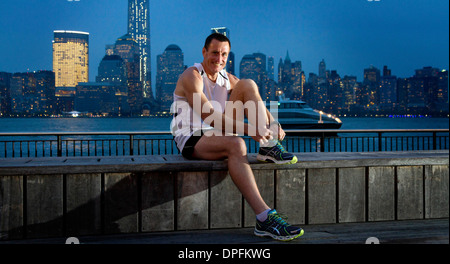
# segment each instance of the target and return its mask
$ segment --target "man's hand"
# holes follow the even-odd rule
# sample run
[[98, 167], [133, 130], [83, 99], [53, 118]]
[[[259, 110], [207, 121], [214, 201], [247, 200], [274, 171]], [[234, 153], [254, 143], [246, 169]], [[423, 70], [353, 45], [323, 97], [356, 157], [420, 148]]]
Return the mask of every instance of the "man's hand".
[[255, 129], [256, 133], [256, 135], [251, 135], [252, 139], [261, 144], [264, 144], [273, 139], [273, 131], [269, 129], [265, 128]]
[[273, 122], [270, 126], [269, 128], [273, 133], [274, 136], [277, 136], [277, 139], [281, 141], [282, 140], [283, 140], [286, 134], [284, 130], [282, 129], [280, 124], [277, 122]]

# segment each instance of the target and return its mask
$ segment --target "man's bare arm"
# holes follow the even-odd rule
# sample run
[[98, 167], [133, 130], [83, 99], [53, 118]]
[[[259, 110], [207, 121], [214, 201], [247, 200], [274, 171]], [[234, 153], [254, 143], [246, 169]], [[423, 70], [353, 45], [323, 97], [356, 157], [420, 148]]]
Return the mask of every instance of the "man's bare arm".
[[[192, 68], [185, 71], [180, 78], [177, 84], [177, 88], [176, 92], [179, 96], [182, 91], [184, 97], [187, 99], [190, 106], [201, 118], [206, 123], [211, 126], [224, 132], [231, 132], [225, 129], [232, 127], [234, 133], [248, 135], [250, 131], [257, 131], [252, 125], [239, 120], [235, 120], [225, 115], [223, 112], [215, 110], [210, 101], [208, 100], [203, 92], [203, 80], [199, 72]], [[260, 135], [256, 132], [256, 135], [250, 135], [256, 141], [262, 140], [267, 142], [267, 138], [270, 138], [270, 134], [264, 135]], [[221, 124], [214, 124], [214, 122], [220, 120]], [[201, 105], [194, 105], [194, 101], [197, 104], [199, 100]]]

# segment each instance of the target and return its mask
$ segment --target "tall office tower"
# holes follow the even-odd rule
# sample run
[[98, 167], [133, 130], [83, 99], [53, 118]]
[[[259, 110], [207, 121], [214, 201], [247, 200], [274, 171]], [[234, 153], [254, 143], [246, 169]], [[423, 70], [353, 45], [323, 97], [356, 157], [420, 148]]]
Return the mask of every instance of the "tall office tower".
[[[125, 62], [134, 62], [138, 64], [140, 59], [139, 56], [139, 46], [137, 42], [132, 38], [130, 34], [125, 34], [117, 39], [114, 45], [109, 45], [107, 46], [112, 46], [112, 52], [108, 50], [111, 49], [111, 48], [107, 47], [107, 54], [110, 55], [117, 55], [121, 57]], [[137, 78], [141, 77], [138, 74]]]
[[139, 46], [140, 64], [140, 80], [143, 84], [143, 96], [146, 98], [152, 98], [151, 79], [151, 69], [150, 36], [150, 19], [149, 0], [128, 0], [128, 34], [135, 40], [136, 40]]
[[[415, 70], [415, 75], [412, 77], [414, 78], [422, 80], [423, 86], [423, 100], [426, 106], [428, 111], [441, 111], [446, 108], [448, 112], [448, 104], [445, 104], [446, 100], [448, 100], [448, 93], [445, 92], [448, 91], [448, 82], [446, 82], [446, 71], [441, 71], [437, 68], [429, 67], [430, 66]], [[420, 90], [422, 87], [417, 87], [416, 89]]]
[[280, 88], [284, 93], [288, 97], [294, 99], [301, 99], [303, 96], [303, 86], [305, 81], [305, 77], [302, 70], [302, 66], [301, 61], [292, 62], [289, 56], [289, 53], [287, 52], [284, 62], [281, 58], [278, 67], [279, 76], [278, 79]]
[[12, 112], [24, 114], [34, 114], [49, 115], [54, 113], [54, 97], [55, 93], [54, 78], [55, 74], [51, 71], [40, 71], [34, 72], [14, 73], [11, 77], [10, 84], [11, 92]]
[[231, 74], [236, 75], [235, 70], [235, 56], [233, 52], [231, 50], [228, 56], [226, 68], [226, 71]]
[[392, 110], [395, 105], [397, 102], [397, 80], [396, 76], [382, 76], [380, 82], [379, 94], [380, 100], [380, 104], [383, 110]]
[[401, 111], [401, 113], [407, 112], [406, 111], [408, 103], [408, 92], [409, 78], [397, 78], [397, 85], [396, 83], [397, 89], [397, 109]]
[[364, 69], [364, 73], [363, 88], [362, 86], [363, 92], [363, 105], [365, 105], [369, 108], [379, 105], [380, 101], [379, 86], [380, 88], [380, 70], [375, 67], [371, 65], [369, 68]]
[[120, 56], [116, 55], [105, 55], [101, 61], [98, 68], [98, 74], [96, 78], [96, 82], [106, 82], [113, 83], [119, 85], [126, 83], [126, 74], [125, 65], [123, 60]]
[[344, 107], [348, 112], [354, 103], [355, 105], [355, 94], [357, 87], [357, 80], [356, 76], [348, 76], [346, 74], [342, 80], [343, 86]]
[[397, 102], [397, 78], [391, 74], [391, 70], [386, 67], [388, 66], [384, 66], [383, 69], [383, 76], [380, 76], [380, 85], [379, 90], [380, 104], [383, 110], [393, 110]]
[[265, 100], [267, 96], [267, 90], [266, 92], [267, 84], [266, 59], [266, 55], [262, 53], [255, 53], [251, 54], [247, 54], [241, 59], [239, 71], [239, 75], [241, 79], [252, 79], [258, 85], [259, 91], [263, 100]]
[[251, 79], [255, 81], [256, 83], [258, 80], [258, 64], [254, 55], [255, 54], [245, 54], [241, 60], [240, 65], [239, 75], [241, 79]]
[[281, 56], [278, 64], [278, 74], [277, 72], [278, 79], [278, 83], [281, 83], [282, 81], [282, 76], [283, 66], [284, 64], [282, 59]]
[[279, 82], [282, 83], [289, 85], [291, 84], [291, 77], [292, 63], [287, 50], [286, 56], [284, 62], [280, 59], [279, 68], [281, 67], [282, 68], [278, 71], [281, 73], [281, 76], [279, 76]]
[[11, 97], [11, 107], [13, 113], [25, 113], [32, 114], [38, 106], [37, 102], [39, 102], [35, 96], [36, 85], [36, 81], [33, 73], [27, 72], [21, 73], [17, 72], [12, 75], [10, 87]]
[[96, 82], [92, 83], [81, 83], [76, 87], [77, 91], [74, 104], [76, 110], [93, 114], [102, 114], [103, 116], [112, 115], [116, 115], [120, 113], [120, 96], [116, 96], [116, 85], [112, 83]]
[[[227, 61], [226, 70], [227, 72], [232, 74], [235, 75], [235, 56], [233, 52], [231, 50], [230, 52]], [[216, 28], [211, 28], [211, 33], [219, 33], [224, 35], [229, 39], [231, 40], [230, 35], [230, 31], [228, 28], [224, 27], [214, 27]]]
[[315, 107], [316, 107], [315, 101], [317, 94], [316, 94], [318, 83], [318, 75], [315, 73], [309, 73], [308, 79], [304, 87], [304, 92], [305, 98], [303, 98], [308, 104], [314, 108]]
[[268, 79], [273, 80], [274, 80], [274, 57], [270, 56], [268, 58], [268, 66], [267, 71], [268, 75]]
[[303, 71], [302, 70], [302, 66], [301, 61], [296, 61], [292, 63], [292, 70], [291, 68], [292, 76], [292, 81], [293, 99], [302, 99], [303, 97], [303, 89], [305, 81], [305, 76]]
[[319, 64], [319, 78], [324, 78], [328, 77], [326, 75], [326, 65], [324, 59], [322, 59], [322, 60]]
[[133, 39], [130, 34], [126, 34], [123, 36], [118, 38], [114, 45], [113, 50], [113, 54], [121, 57], [124, 63], [125, 73], [126, 92], [127, 96], [127, 101], [130, 107], [131, 115], [140, 115], [142, 112], [143, 98], [143, 85], [140, 79], [140, 59], [139, 46], [136, 40]]
[[10, 114], [11, 110], [11, 102], [10, 83], [12, 75], [11, 73], [4, 72], [0, 72], [0, 117], [6, 115]]
[[437, 78], [438, 76], [438, 85], [436, 93], [437, 109], [437, 110], [441, 110], [441, 109], [445, 111], [444, 108], [448, 113], [449, 107], [449, 98], [448, 94], [449, 90], [448, 73], [448, 71], [444, 69], [439, 72]]
[[55, 90], [55, 73], [51, 71], [46, 70], [42, 70], [34, 73], [36, 81], [36, 95], [40, 101], [39, 103], [40, 109], [39, 111], [45, 115], [49, 115], [57, 113], [56, 105]]
[[327, 103], [328, 108], [331, 112], [336, 113], [340, 113], [345, 107], [345, 100], [344, 96], [342, 79], [336, 70], [332, 70], [328, 79]]
[[[117, 97], [113, 100], [109, 97], [112, 91], [105, 92], [105, 96], [101, 97], [103, 103], [108, 102], [114, 102], [113, 105], [117, 102], [117, 109], [114, 107], [105, 107], [101, 112], [106, 113], [122, 115], [129, 115], [130, 111], [128, 93], [130, 90], [130, 98], [133, 98], [133, 82], [128, 83], [127, 72], [127, 67], [130, 64], [126, 62], [118, 55], [105, 55], [99, 65], [98, 70], [98, 74], [96, 78], [96, 83], [83, 83], [77, 86], [77, 93], [75, 99], [75, 106], [78, 111], [86, 111], [79, 107], [80, 98], [79, 91], [85, 91], [90, 88], [87, 86], [102, 86], [101, 92], [102, 90], [104, 92], [110, 88], [114, 90], [114, 96]], [[106, 54], [114, 54], [114, 44], [112, 47], [106, 49]], [[138, 105], [133, 112], [136, 116], [141, 113], [140, 109], [141, 105]], [[139, 95], [142, 99], [142, 90]], [[131, 102], [134, 107], [136, 102]], [[108, 88], [104, 88], [103, 86], [108, 86]]]
[[55, 73], [55, 87], [59, 88], [66, 87], [74, 88], [80, 82], [88, 82], [89, 78], [89, 33], [77, 31], [56, 30], [54, 31], [53, 50], [53, 70]]
[[185, 68], [184, 63], [184, 56], [182, 51], [179, 46], [172, 44], [167, 47], [163, 53], [157, 56], [157, 64], [156, 87], [156, 96], [157, 100], [160, 104], [161, 110], [165, 111], [169, 111], [171, 105], [173, 101], [173, 92], [175, 89], [177, 81], [179, 77], [183, 72]]
[[388, 69], [386, 65], [383, 67], [383, 76], [391, 76], [391, 69]]

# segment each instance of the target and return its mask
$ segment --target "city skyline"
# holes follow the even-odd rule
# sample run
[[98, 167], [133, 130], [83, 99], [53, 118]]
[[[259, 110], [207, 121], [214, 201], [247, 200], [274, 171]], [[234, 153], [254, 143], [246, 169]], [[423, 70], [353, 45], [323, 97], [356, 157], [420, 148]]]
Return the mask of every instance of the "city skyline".
[[[244, 5], [231, 1], [223, 2], [221, 9], [216, 4], [205, 1], [194, 1], [187, 5], [181, 1], [159, 2], [150, 0], [151, 54], [161, 54], [170, 44], [176, 44], [183, 50], [185, 65], [190, 66], [202, 60], [201, 49], [205, 37], [210, 34], [211, 27], [228, 27], [232, 36], [232, 50], [235, 54], [235, 65], [239, 64], [244, 55], [259, 52], [274, 58], [276, 64], [288, 51], [292, 61], [301, 60], [305, 74], [318, 72], [319, 64], [322, 59], [326, 60], [328, 70], [335, 70], [341, 75], [355, 75], [360, 82], [363, 78], [363, 70], [371, 65], [381, 69], [385, 64], [392, 70], [392, 74], [402, 78], [414, 75], [414, 70], [427, 66], [448, 69], [448, 1], [436, 0], [432, 1], [414, 0], [393, 2], [385, 0], [378, 1], [356, 0], [322, 1], [278, 1], [274, 3], [263, 1], [246, 1]], [[0, 4], [2, 15], [0, 19], [5, 26], [0, 47], [1, 52], [0, 71], [20, 72], [52, 69], [51, 42], [53, 30], [77, 30], [90, 32], [90, 59], [89, 80], [95, 80], [98, 65], [105, 54], [105, 45], [112, 43], [127, 32], [127, 1], [111, 0], [81, 1], [31, 1], [19, 0], [13, 2], [5, 1]], [[151, 56], [152, 69], [156, 69], [156, 56]], [[153, 90], [156, 72], [152, 71]], [[26, 35], [28, 41], [23, 41]]]

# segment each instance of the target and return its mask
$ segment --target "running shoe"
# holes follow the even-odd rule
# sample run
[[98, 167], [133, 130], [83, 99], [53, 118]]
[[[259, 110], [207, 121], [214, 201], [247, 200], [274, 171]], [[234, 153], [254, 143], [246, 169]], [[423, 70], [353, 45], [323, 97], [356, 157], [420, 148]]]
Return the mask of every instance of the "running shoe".
[[275, 209], [271, 209], [273, 210], [269, 211], [267, 219], [263, 222], [256, 220], [255, 230], [254, 231], [254, 235], [262, 237], [267, 236], [271, 237], [276, 240], [283, 241], [289, 241], [299, 237], [303, 235], [304, 231], [302, 228], [296, 227], [290, 225], [277, 213]]
[[257, 156], [257, 160], [259, 161], [268, 162], [279, 164], [293, 164], [297, 162], [297, 157], [291, 153], [287, 152], [279, 141], [278, 140], [276, 145], [272, 147], [260, 147], [259, 152]]

